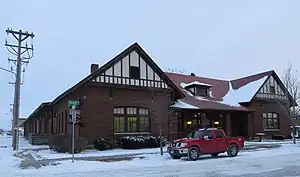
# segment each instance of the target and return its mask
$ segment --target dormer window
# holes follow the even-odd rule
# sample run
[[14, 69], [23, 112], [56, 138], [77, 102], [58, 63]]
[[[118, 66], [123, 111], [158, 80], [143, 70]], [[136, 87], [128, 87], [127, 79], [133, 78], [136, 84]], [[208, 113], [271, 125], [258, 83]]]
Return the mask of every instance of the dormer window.
[[191, 92], [194, 96], [210, 97], [212, 96], [211, 93], [210, 89], [212, 86], [213, 85], [197, 82], [199, 81], [195, 81], [184, 85], [183, 87], [187, 90]]
[[195, 87], [196, 92], [194, 94], [195, 96], [199, 96], [208, 97], [209, 95], [208, 91], [209, 93], [209, 88], [205, 87], [195, 86]]

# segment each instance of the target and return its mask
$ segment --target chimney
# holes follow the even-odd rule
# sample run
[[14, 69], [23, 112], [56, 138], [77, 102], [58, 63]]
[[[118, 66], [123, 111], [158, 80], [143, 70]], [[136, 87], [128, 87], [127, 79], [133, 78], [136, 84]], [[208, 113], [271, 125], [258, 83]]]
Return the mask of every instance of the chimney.
[[195, 73], [191, 73], [191, 76], [195, 76]]
[[91, 73], [92, 73], [98, 69], [99, 67], [99, 65], [97, 64], [91, 64]]

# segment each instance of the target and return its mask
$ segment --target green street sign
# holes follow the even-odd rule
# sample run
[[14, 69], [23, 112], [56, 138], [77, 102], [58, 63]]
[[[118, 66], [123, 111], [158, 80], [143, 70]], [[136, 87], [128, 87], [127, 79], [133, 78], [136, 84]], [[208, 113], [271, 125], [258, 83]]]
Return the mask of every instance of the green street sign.
[[77, 106], [81, 105], [80, 104], [79, 100], [68, 100], [68, 105]]

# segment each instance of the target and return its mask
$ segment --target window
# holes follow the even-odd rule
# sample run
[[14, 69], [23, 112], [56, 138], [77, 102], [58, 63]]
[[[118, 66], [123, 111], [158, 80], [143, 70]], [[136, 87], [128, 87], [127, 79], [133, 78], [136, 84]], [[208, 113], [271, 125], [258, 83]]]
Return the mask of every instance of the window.
[[192, 125], [201, 125], [201, 119], [200, 115], [202, 114], [199, 113], [193, 113], [192, 116], [193, 114]]
[[150, 124], [149, 113], [148, 109], [143, 108], [129, 107], [117, 107], [119, 108], [114, 108], [114, 133], [118, 133], [135, 132], [149, 132], [150, 130]]
[[204, 134], [204, 136], [208, 136], [208, 139], [213, 139], [213, 132], [211, 131], [206, 131]]
[[124, 122], [125, 124], [124, 117], [122, 116], [114, 116], [114, 131], [117, 132], [121, 133], [124, 132]]
[[263, 123], [264, 129], [279, 129], [279, 121], [278, 114], [276, 113], [263, 113], [262, 115], [263, 119]]
[[196, 87], [196, 96], [202, 96], [207, 97], [208, 95], [208, 93], [207, 88], [201, 87]]
[[203, 135], [204, 131], [197, 131], [191, 136], [194, 138], [199, 138]]
[[146, 109], [140, 108], [139, 111], [139, 122], [140, 120], [139, 127], [141, 132], [145, 132], [149, 131], [150, 127], [149, 126], [149, 122], [148, 109]]
[[65, 119], [64, 117], [65, 125], [65, 133], [68, 133], [67, 128], [68, 130], [68, 112], [69, 111], [65, 110]]
[[140, 79], [140, 68], [139, 67], [131, 66], [130, 67], [130, 78], [135, 79]]
[[189, 87], [188, 89], [193, 95], [198, 96], [208, 97], [209, 96], [208, 93], [209, 88], [208, 87], [198, 86], [191, 86], [193, 87]]
[[58, 132], [56, 133], [60, 134], [61, 132], [61, 115], [62, 114], [58, 113], [58, 121], [57, 119]]
[[223, 133], [219, 128], [216, 132], [216, 138], [223, 138]]
[[129, 116], [131, 117], [127, 117], [128, 132], [137, 132], [137, 117], [135, 117]]
[[61, 121], [60, 123], [61, 125], [61, 133], [64, 133], [64, 112], [61, 112], [61, 119], [60, 117]]
[[270, 92], [271, 94], [275, 94], [275, 86], [270, 86]]

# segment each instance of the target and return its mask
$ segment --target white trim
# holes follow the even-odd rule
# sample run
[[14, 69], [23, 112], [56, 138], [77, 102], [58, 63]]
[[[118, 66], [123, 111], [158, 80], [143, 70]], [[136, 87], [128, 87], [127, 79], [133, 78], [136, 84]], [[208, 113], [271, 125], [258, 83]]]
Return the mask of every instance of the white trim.
[[128, 133], [125, 132], [123, 133], [113, 133], [116, 135], [126, 135], [124, 134], [129, 135], [142, 134], [152, 134], [149, 132], [126, 132]]
[[278, 129], [264, 129], [265, 132], [278, 132], [280, 130]]
[[177, 100], [174, 104], [169, 107], [175, 108], [188, 109], [200, 109], [198, 107], [194, 106], [184, 102], [185, 101]]
[[194, 85], [203, 86], [212, 87], [213, 85], [208, 84], [199, 82], [197, 81], [192, 81], [194, 82], [186, 83], [181, 83], [180, 86], [184, 88]]

